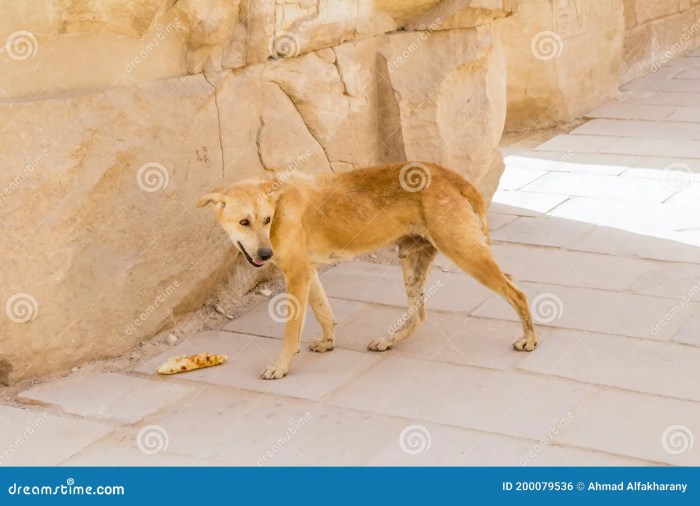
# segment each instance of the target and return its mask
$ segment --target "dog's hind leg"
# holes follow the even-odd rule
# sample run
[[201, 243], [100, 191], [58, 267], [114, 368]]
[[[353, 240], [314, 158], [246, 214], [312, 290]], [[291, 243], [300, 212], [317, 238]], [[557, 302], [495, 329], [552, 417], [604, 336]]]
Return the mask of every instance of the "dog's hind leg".
[[[520, 319], [523, 331], [523, 336], [512, 344], [517, 351], [533, 351], [537, 345], [537, 337], [533, 327], [527, 296], [513, 284], [511, 280], [503, 273], [493, 257], [486, 238], [478, 225], [478, 221], [470, 206], [458, 206], [463, 208], [456, 212], [453, 208], [450, 213], [449, 219], [436, 219], [430, 226], [431, 237], [440, 251], [447, 255], [451, 260], [463, 270], [485, 286], [502, 296], [516, 311]], [[449, 227], [444, 224], [450, 223]]]
[[334, 350], [334, 344], [335, 326], [337, 323], [322, 285], [321, 284], [317, 273], [314, 274], [311, 280], [309, 299], [310, 304], [316, 318], [319, 322], [322, 328], [323, 334], [321, 339], [313, 341], [308, 348], [312, 351], [321, 353], [324, 352]]
[[399, 240], [399, 256], [403, 271], [405, 285], [408, 297], [408, 310], [402, 317], [398, 326], [388, 337], [371, 341], [368, 345], [368, 349], [372, 351], [385, 351], [392, 348], [395, 344], [411, 336], [419, 327], [426, 318], [425, 305], [424, 285], [432, 262], [437, 252], [436, 248], [429, 242], [419, 237], [406, 237]]

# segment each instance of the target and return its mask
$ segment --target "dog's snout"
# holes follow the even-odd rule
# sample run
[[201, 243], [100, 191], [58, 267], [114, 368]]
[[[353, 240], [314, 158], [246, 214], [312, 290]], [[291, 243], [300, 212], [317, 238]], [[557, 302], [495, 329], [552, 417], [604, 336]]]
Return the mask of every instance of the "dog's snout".
[[272, 249], [268, 248], [262, 248], [258, 250], [258, 258], [265, 261], [268, 260], [273, 256], [273, 252]]

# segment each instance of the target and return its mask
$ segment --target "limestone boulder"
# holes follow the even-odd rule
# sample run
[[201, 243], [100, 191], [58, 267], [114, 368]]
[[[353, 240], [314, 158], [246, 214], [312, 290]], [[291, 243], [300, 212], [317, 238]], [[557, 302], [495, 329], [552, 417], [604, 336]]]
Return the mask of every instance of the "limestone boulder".
[[224, 180], [214, 90], [201, 75], [140, 86], [120, 87], [81, 96], [0, 106], [3, 119], [14, 127], [0, 132], [0, 144], [7, 146], [1, 163], [0, 246], [0, 299], [6, 304], [4, 318], [0, 319], [0, 361], [12, 365], [12, 379], [69, 368], [85, 359], [117, 355], [172, 322], [173, 314], [194, 309], [202, 303], [202, 292], [212, 288], [215, 274], [232, 258], [230, 242], [212, 226], [207, 215], [194, 207], [199, 196]]

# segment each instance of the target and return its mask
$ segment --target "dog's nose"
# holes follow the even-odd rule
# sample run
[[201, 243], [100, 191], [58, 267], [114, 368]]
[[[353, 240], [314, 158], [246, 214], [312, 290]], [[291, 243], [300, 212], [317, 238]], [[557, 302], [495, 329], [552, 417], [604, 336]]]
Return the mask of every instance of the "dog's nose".
[[273, 255], [273, 251], [269, 248], [263, 248], [258, 250], [258, 256], [260, 260], [266, 261], [270, 259]]

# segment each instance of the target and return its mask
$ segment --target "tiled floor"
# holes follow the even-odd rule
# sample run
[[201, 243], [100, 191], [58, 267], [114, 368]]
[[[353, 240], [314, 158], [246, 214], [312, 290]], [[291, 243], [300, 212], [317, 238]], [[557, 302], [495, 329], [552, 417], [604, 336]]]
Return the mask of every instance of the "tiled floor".
[[[399, 267], [353, 262], [328, 270], [321, 276], [338, 320], [336, 350], [325, 354], [309, 353], [305, 344], [321, 335], [311, 313], [302, 339], [304, 348], [286, 379], [269, 383], [257, 376], [279, 351], [282, 325], [270, 318], [266, 301], [219, 331], [201, 333], [128, 371], [119, 373], [78, 373], [19, 393], [27, 408], [0, 406], [0, 464], [127, 465], [700, 465], [700, 392], [700, 152], [700, 49], [657, 73], [624, 85], [619, 102], [605, 104], [589, 114], [592, 119], [566, 135], [557, 136], [532, 151], [508, 152], [505, 172], [490, 212], [496, 258], [528, 294], [540, 337], [540, 347], [530, 355], [513, 351], [509, 344], [520, 334], [513, 309], [440, 256], [426, 285], [437, 287], [428, 299], [429, 319], [413, 338], [382, 354], [366, 351], [367, 342], [386, 333], [406, 311], [402, 275]], [[222, 366], [171, 377], [157, 377], [154, 368], [172, 354], [204, 352], [226, 353], [231, 360]]]

